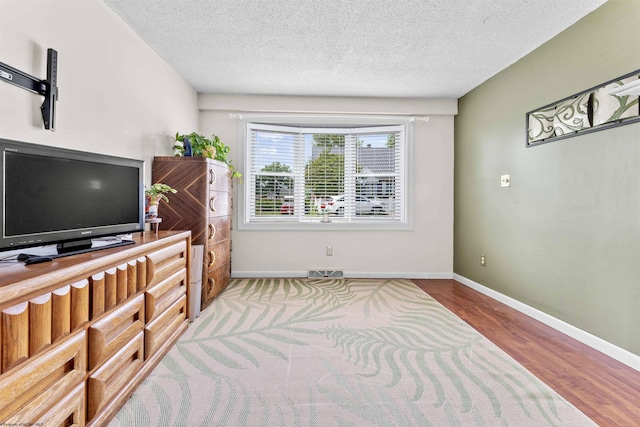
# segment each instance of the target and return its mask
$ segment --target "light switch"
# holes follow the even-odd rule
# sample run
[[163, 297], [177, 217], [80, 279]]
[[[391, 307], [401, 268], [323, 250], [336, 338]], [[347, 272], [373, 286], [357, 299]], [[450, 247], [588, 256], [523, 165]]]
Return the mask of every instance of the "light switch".
[[502, 175], [501, 178], [501, 187], [510, 187], [510, 175]]

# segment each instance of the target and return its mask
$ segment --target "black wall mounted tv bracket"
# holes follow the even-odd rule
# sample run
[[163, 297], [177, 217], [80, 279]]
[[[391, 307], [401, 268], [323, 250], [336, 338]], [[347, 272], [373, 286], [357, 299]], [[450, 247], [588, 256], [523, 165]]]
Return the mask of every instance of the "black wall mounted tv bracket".
[[45, 129], [55, 131], [55, 104], [58, 98], [57, 75], [57, 51], [50, 48], [47, 51], [47, 77], [44, 81], [0, 62], [0, 80], [13, 84], [34, 93], [44, 96], [44, 101], [41, 107], [42, 115]]

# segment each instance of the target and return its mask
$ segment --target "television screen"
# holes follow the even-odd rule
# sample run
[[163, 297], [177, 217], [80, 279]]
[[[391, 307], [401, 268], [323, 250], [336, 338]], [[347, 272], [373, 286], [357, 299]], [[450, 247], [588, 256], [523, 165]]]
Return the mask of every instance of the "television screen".
[[144, 230], [143, 194], [144, 190], [142, 161], [70, 150], [6, 140], [0, 140], [2, 159], [2, 201], [2, 235], [0, 241], [0, 250], [48, 244]]

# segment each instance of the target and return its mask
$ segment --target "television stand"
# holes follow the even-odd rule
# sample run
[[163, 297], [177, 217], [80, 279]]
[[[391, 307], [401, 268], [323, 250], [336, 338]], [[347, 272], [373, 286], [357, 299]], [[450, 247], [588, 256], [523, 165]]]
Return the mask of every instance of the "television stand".
[[77, 245], [63, 249], [62, 253], [59, 244], [58, 247], [58, 253], [39, 255], [26, 253], [22, 253], [17, 256], [18, 261], [26, 261], [33, 258], [48, 258], [49, 261], [54, 259], [102, 250], [107, 249], [135, 244], [135, 240], [123, 240], [112, 243], [98, 246], [94, 246], [90, 243], [88, 247], [84, 245]]
[[56, 248], [59, 255], [60, 254], [71, 252], [75, 252], [79, 250], [88, 249], [92, 247], [92, 239], [85, 239], [83, 240], [78, 240], [67, 242], [59, 243]]
[[135, 244], [135, 240], [122, 240], [112, 243], [104, 245], [94, 246], [89, 239], [89, 246], [79, 245], [63, 249], [61, 253], [60, 245], [57, 246], [58, 254], [51, 257], [57, 258], [74, 255], [106, 249], [123, 246]]

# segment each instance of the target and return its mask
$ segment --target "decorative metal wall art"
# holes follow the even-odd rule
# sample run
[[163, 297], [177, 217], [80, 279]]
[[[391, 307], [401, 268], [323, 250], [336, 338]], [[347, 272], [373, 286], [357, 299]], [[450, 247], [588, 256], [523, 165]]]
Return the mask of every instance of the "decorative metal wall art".
[[527, 134], [526, 139], [526, 146], [530, 147], [586, 133], [607, 129], [640, 121], [640, 69], [633, 72], [590, 89], [526, 113]]

